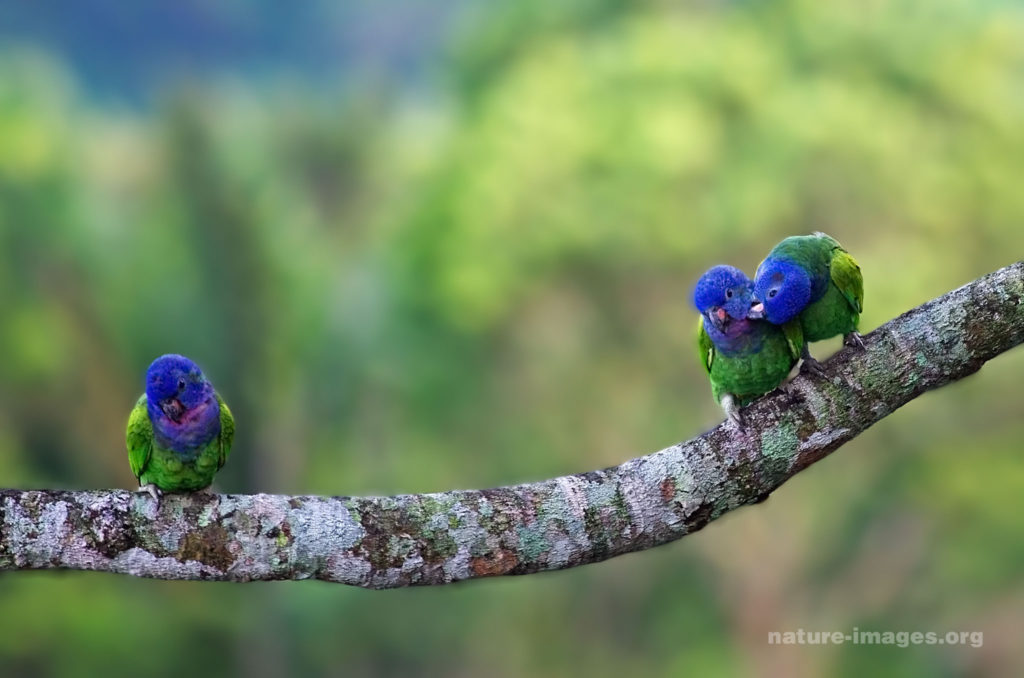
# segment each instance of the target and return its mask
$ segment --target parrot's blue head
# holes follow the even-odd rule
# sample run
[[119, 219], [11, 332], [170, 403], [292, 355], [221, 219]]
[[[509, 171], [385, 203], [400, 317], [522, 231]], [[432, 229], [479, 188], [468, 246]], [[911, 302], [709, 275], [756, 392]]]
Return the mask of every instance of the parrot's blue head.
[[214, 394], [213, 388], [196, 364], [184, 356], [173, 354], [167, 354], [156, 359], [149, 367], [146, 374], [146, 393], [151, 416], [158, 411], [175, 423], [180, 423], [198, 408], [208, 405]]
[[694, 290], [693, 299], [696, 309], [717, 329], [722, 333], [733, 321], [747, 318], [752, 302], [753, 284], [743, 271], [731, 266], [719, 265], [708, 270], [701, 276]]
[[751, 317], [762, 317], [774, 324], [783, 324], [794, 318], [807, 306], [811, 299], [812, 283], [810, 276], [804, 268], [792, 262], [775, 258], [768, 258], [762, 262], [757, 271], [754, 284], [754, 293], [755, 303], [751, 311]]

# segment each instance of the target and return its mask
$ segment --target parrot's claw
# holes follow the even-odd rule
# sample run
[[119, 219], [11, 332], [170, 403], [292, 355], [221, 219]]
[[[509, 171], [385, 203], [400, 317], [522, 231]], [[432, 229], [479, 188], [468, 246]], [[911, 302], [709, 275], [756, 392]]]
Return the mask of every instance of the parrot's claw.
[[140, 485], [137, 491], [147, 493], [153, 498], [157, 505], [159, 505], [162, 494], [155, 484], [150, 483], [145, 485]]
[[731, 394], [724, 394], [721, 399], [721, 404], [727, 416], [727, 419], [735, 424], [738, 429], [742, 429], [744, 426], [744, 422], [734, 398]]
[[849, 347], [857, 347], [861, 349], [865, 349], [865, 344], [862, 335], [855, 331], [845, 334], [844, 337], [844, 344]]
[[825, 378], [827, 376], [826, 371], [820, 362], [809, 355], [805, 355], [802, 360], [802, 363], [800, 369], [801, 373], [808, 373], [821, 378]]

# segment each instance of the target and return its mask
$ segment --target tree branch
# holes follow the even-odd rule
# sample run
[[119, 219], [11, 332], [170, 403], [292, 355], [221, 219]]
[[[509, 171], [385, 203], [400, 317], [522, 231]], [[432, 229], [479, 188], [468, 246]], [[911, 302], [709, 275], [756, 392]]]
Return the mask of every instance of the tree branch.
[[866, 350], [845, 349], [826, 363], [828, 379], [798, 376], [785, 392], [776, 391], [745, 409], [745, 430], [723, 424], [697, 438], [612, 468], [511, 487], [391, 497], [343, 497], [191, 494], [166, 496], [158, 509], [150, 497], [124, 491], [0, 491], [0, 570], [61, 568], [104, 571], [156, 578], [242, 581], [314, 578], [371, 588], [432, 585], [485, 576], [528, 573], [572, 567], [664, 544], [697, 530], [728, 511], [762, 500], [794, 474], [820, 459], [918, 395], [975, 373], [986, 361], [1024, 341], [1024, 262], [1016, 262], [892, 320], [865, 337]]

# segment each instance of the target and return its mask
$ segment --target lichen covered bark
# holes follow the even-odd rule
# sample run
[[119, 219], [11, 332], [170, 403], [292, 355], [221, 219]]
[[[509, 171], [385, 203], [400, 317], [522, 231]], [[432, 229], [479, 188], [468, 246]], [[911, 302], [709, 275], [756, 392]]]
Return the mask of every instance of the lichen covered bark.
[[59, 568], [107, 571], [155, 578], [245, 581], [313, 578], [372, 588], [439, 584], [473, 578], [568, 568], [663, 544], [697, 530], [729, 510], [763, 500], [782, 483], [920, 394], [971, 374], [986, 361], [1024, 341], [1024, 263], [1017, 262], [892, 320], [865, 337], [866, 349], [846, 349], [826, 363], [827, 379], [802, 376], [744, 410], [745, 428], [724, 424], [697, 438], [608, 469], [504, 488], [386, 497], [345, 497], [191, 494], [166, 496], [158, 508], [149, 496], [122, 491], [0, 491], [0, 570]]

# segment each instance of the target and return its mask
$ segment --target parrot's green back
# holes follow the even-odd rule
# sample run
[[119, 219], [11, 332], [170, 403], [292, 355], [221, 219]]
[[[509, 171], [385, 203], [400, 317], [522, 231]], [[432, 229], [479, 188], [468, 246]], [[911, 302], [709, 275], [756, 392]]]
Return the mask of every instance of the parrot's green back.
[[185, 455], [163, 447], [155, 440], [152, 423], [147, 412], [147, 398], [144, 394], [137, 402], [129, 417], [126, 435], [130, 466], [140, 485], [152, 484], [165, 492], [183, 492], [204, 489], [212, 483], [216, 473], [224, 464], [228, 456], [234, 435], [234, 420], [228, 407], [218, 394], [217, 399], [220, 410], [220, 433], [193, 453]]
[[744, 406], [777, 387], [787, 376], [800, 357], [803, 346], [803, 341], [798, 323], [777, 326], [761, 320], [753, 323], [750, 349], [728, 355], [719, 350], [706, 332], [701, 317], [698, 328], [698, 349], [701, 362], [708, 374], [714, 399], [719, 403], [723, 394], [728, 393], [735, 397], [737, 405]]
[[784, 239], [770, 252], [769, 256], [794, 262], [806, 269], [812, 277], [824, 283], [825, 291], [822, 296], [806, 306], [799, 316], [805, 341], [817, 341], [857, 331], [860, 315], [863, 309], [863, 279], [858, 263], [834, 238], [822, 233], [805, 236], [795, 236]]

